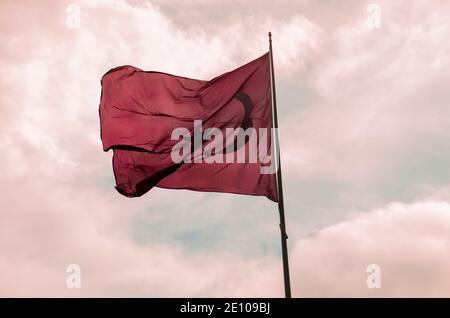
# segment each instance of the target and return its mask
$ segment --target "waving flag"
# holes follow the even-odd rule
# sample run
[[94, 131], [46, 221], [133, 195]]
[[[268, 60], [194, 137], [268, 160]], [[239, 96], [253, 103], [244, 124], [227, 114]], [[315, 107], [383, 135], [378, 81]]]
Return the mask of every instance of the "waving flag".
[[[117, 190], [122, 194], [129, 197], [141, 196], [153, 187], [220, 192], [265, 196], [274, 201], [278, 201], [274, 173], [263, 172], [265, 166], [272, 164], [266, 160], [271, 153], [271, 95], [269, 53], [233, 71], [221, 75], [209, 81], [198, 80], [157, 72], [146, 72], [131, 66], [121, 66], [108, 71], [101, 80], [102, 90], [100, 105], [101, 136], [104, 151], [113, 150], [113, 167]], [[250, 148], [257, 145], [257, 155], [252, 157]], [[174, 160], [174, 154], [181, 154], [183, 160]], [[190, 147], [184, 147], [182, 141], [191, 141]], [[205, 136], [207, 131], [215, 132], [214, 136]], [[239, 132], [227, 139], [233, 131]], [[244, 143], [237, 141], [243, 135]], [[215, 149], [209, 152], [205, 151], [207, 147]], [[179, 130], [186, 134], [175, 134]]]

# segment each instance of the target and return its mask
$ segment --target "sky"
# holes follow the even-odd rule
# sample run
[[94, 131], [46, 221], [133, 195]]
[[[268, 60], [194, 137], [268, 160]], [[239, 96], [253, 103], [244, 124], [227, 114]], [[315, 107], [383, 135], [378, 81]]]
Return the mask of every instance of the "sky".
[[[102, 150], [98, 112], [101, 76], [115, 66], [125, 65], [207, 80], [257, 58], [268, 50], [267, 32], [272, 31], [277, 91], [286, 216], [293, 297], [450, 297], [450, 109], [449, 105], [450, 59], [450, 2], [441, 0], [356, 1], [237, 1], [176, 0], [10, 1], [0, 1], [0, 143], [3, 149], [0, 158], [0, 297], [280, 297], [284, 296], [277, 205], [263, 197], [160, 189], [153, 189], [141, 198], [128, 199], [115, 192], [110, 153]], [[75, 288], [68, 283], [72, 263], [78, 265], [81, 284]], [[368, 282], [373, 264], [377, 269], [379, 283], [375, 289]]]

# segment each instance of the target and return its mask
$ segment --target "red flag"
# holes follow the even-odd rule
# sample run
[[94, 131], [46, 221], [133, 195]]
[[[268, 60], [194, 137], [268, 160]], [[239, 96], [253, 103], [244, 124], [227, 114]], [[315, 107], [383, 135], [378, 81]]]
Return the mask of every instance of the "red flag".
[[267, 166], [271, 166], [271, 103], [269, 53], [233, 71], [221, 75], [209, 81], [196, 80], [157, 72], [146, 72], [131, 66], [121, 66], [106, 73], [101, 80], [102, 88], [100, 112], [101, 136], [104, 150], [113, 149], [113, 166], [117, 189], [121, 194], [131, 197], [140, 196], [155, 186], [163, 188], [196, 190], [265, 196], [277, 202], [275, 175]]

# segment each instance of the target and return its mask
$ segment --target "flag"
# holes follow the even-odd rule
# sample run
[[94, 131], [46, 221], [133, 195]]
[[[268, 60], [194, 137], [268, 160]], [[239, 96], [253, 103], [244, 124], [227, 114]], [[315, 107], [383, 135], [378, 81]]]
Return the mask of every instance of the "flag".
[[113, 168], [117, 190], [122, 194], [129, 197], [141, 196], [154, 187], [265, 196], [274, 201], [278, 202], [274, 171], [267, 168], [274, 165], [271, 155], [271, 95], [269, 54], [267, 53], [247, 64], [208, 81], [199, 80], [152, 71], [144, 71], [132, 66], [121, 66], [110, 70], [101, 79], [102, 88], [99, 111], [103, 151], [113, 150]]

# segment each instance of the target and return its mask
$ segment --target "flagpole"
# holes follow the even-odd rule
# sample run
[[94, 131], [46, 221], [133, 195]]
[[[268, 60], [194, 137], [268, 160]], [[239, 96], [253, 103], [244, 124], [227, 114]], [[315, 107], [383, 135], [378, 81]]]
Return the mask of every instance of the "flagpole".
[[271, 80], [271, 89], [272, 111], [272, 124], [274, 128], [274, 138], [276, 162], [276, 180], [278, 199], [278, 206], [280, 222], [281, 242], [283, 266], [284, 282], [285, 292], [285, 298], [292, 298], [291, 293], [290, 280], [287, 243], [288, 236], [286, 232], [284, 208], [282, 180], [281, 162], [278, 131], [278, 122], [276, 101], [275, 82], [273, 59], [271, 31], [268, 33], [269, 39], [270, 70]]

